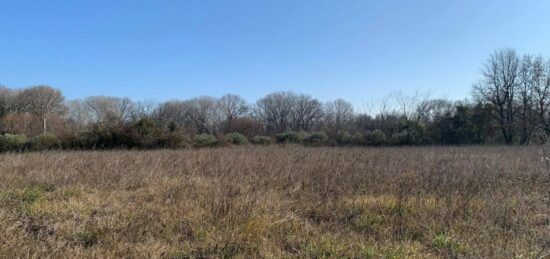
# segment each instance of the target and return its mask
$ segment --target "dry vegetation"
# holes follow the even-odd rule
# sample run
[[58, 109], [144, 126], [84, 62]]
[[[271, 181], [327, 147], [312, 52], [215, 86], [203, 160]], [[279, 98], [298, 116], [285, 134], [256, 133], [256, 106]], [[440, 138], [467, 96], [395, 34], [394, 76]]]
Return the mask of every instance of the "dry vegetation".
[[0, 257], [95, 257], [99, 258], [112, 257], [217, 258], [222, 257], [253, 258], [359, 258], [400, 257], [534, 258], [547, 256], [549, 252], [550, 228], [549, 175], [538, 147], [388, 148], [373, 149], [351, 148], [250, 147], [169, 151], [50, 152], [0, 155]]

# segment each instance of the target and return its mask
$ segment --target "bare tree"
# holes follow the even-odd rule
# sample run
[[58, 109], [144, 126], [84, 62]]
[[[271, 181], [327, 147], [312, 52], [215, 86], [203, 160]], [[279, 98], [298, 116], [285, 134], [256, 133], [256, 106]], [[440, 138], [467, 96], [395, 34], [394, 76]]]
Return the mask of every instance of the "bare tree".
[[219, 110], [222, 116], [223, 123], [224, 123], [226, 128], [230, 128], [230, 127], [234, 120], [248, 112], [248, 107], [245, 100], [240, 97], [240, 96], [232, 94], [228, 94], [223, 96], [218, 100], [218, 104]]
[[327, 126], [332, 130], [336, 132], [336, 131], [347, 128], [349, 126], [353, 119], [354, 114], [354, 110], [352, 104], [342, 99], [338, 99], [329, 102], [324, 105], [324, 121]]
[[64, 105], [64, 97], [60, 91], [44, 85], [27, 88], [22, 91], [17, 95], [18, 103], [22, 110], [42, 119], [43, 123], [43, 132], [47, 132], [47, 117], [54, 114], [62, 115], [66, 108]]
[[93, 120], [97, 122], [105, 124], [112, 125], [120, 124], [125, 122], [129, 119], [133, 104], [129, 98], [123, 98], [104, 96], [93, 96], [85, 99], [85, 102], [91, 113]]
[[15, 90], [2, 86], [0, 86], [0, 117], [5, 115], [9, 113], [15, 113], [17, 108], [16, 105], [17, 105], [16, 100], [18, 92]]
[[495, 108], [494, 116], [499, 125], [506, 144], [512, 144], [514, 140], [514, 126], [516, 115], [516, 95], [520, 65], [520, 60], [515, 50], [508, 49], [499, 50], [490, 56], [482, 71], [483, 75], [483, 81], [474, 87], [474, 96], [478, 101], [491, 103]]
[[419, 103], [417, 107], [416, 116], [421, 122], [428, 123], [432, 121], [436, 118], [443, 116], [445, 114], [450, 114], [454, 107], [454, 103], [445, 99], [432, 99], [430, 100], [425, 100]]
[[294, 97], [294, 107], [291, 116], [291, 124], [292, 129], [297, 131], [302, 130], [308, 131], [312, 129], [315, 124], [321, 119], [323, 111], [321, 103], [317, 100], [308, 95], [301, 94]]
[[532, 97], [536, 114], [536, 124], [539, 126], [549, 134], [550, 132], [550, 120], [549, 116], [550, 108], [550, 61], [545, 62], [543, 58], [539, 56], [533, 61], [532, 66], [532, 70], [531, 74], [532, 78]]
[[429, 91], [424, 93], [417, 89], [414, 94], [408, 95], [402, 92], [397, 92], [391, 95], [396, 103], [400, 113], [408, 121], [420, 121], [421, 115], [427, 113], [431, 107], [431, 103], [429, 101], [431, 94]]
[[130, 112], [130, 116], [132, 121], [138, 121], [142, 119], [151, 118], [155, 117], [155, 112], [158, 111], [158, 106], [159, 104], [155, 101], [151, 99], [147, 100], [139, 101], [132, 106], [132, 110]]
[[394, 119], [396, 117], [395, 104], [392, 100], [392, 95], [386, 95], [380, 99], [379, 104], [379, 110], [376, 116], [377, 120], [379, 123], [378, 127], [383, 130], [386, 134], [390, 135], [393, 134], [395, 126]]
[[379, 110], [379, 114], [382, 115], [380, 116], [393, 114], [395, 110], [395, 106], [393, 102], [392, 101], [392, 95], [386, 95], [380, 99]]
[[534, 111], [533, 94], [534, 88], [535, 88], [536, 76], [534, 61], [533, 57], [529, 55], [525, 55], [522, 59], [521, 62], [518, 79], [519, 80], [517, 92], [519, 101], [518, 106], [520, 110], [521, 130], [521, 135], [520, 144], [528, 144], [530, 139], [531, 134], [536, 125], [536, 124], [533, 112]]
[[290, 92], [276, 92], [268, 95], [258, 100], [255, 107], [254, 112], [255, 117], [263, 123], [269, 133], [274, 133], [286, 131], [289, 126], [294, 106], [295, 95]]
[[80, 99], [75, 100], [66, 101], [67, 112], [65, 115], [67, 122], [72, 125], [78, 130], [83, 130], [88, 126], [91, 121], [91, 117], [90, 110], [87, 106], [86, 102]]
[[216, 101], [213, 97], [203, 96], [201, 97], [197, 97], [190, 100], [184, 101], [182, 108], [184, 109], [185, 121], [187, 125], [191, 127], [191, 129], [199, 133], [214, 133], [216, 130], [220, 120], [220, 115]]
[[173, 101], [168, 101], [160, 104], [157, 108], [155, 112], [155, 116], [156, 120], [160, 122], [161, 126], [165, 129], [170, 129], [168, 130], [173, 131], [177, 128], [183, 128], [186, 123], [185, 118], [186, 114], [185, 102], [177, 100], [171, 100]]

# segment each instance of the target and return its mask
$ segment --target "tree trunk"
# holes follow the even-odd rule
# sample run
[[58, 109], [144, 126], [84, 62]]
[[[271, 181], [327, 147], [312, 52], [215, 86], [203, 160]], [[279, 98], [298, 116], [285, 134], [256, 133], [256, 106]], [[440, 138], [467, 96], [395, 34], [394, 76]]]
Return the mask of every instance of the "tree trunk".
[[43, 133], [46, 133], [47, 131], [47, 123], [46, 116], [43, 116]]

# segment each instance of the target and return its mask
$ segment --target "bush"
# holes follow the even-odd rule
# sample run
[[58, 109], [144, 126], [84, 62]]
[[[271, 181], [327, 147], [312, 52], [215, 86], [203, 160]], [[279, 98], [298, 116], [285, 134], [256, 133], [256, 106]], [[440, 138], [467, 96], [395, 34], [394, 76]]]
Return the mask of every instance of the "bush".
[[19, 151], [23, 149], [28, 140], [26, 136], [24, 135], [4, 134], [5, 135], [0, 135], [0, 150], [1, 152], [10, 151]]
[[61, 147], [62, 149], [76, 150], [84, 149], [88, 146], [86, 146], [86, 142], [85, 135], [76, 133], [71, 133], [73, 134], [66, 134], [59, 138], [60, 139]]
[[305, 144], [310, 145], [317, 146], [326, 144], [328, 140], [328, 138], [327, 134], [321, 131], [319, 132], [317, 132], [313, 133], [307, 137], [304, 141]]
[[258, 121], [252, 118], [246, 117], [242, 117], [240, 118], [236, 118], [229, 122], [223, 127], [225, 132], [238, 132], [244, 135], [249, 138], [258, 135], [262, 134], [263, 130], [263, 124]]
[[290, 143], [294, 143], [298, 144], [303, 143], [304, 140], [309, 137], [309, 134], [305, 132], [290, 132], [288, 136], [288, 140]]
[[232, 144], [237, 145], [243, 145], [248, 143], [248, 141], [246, 137], [239, 133], [236, 132], [232, 133], [226, 134], [226, 140]]
[[128, 146], [131, 147], [135, 146], [139, 148], [154, 148], [158, 147], [158, 142], [162, 135], [162, 131], [160, 127], [157, 123], [152, 120], [148, 119], [141, 119], [131, 126], [128, 133], [131, 138], [131, 143], [128, 143]]
[[191, 142], [190, 138], [186, 135], [178, 132], [171, 132], [167, 134], [163, 134], [157, 141], [157, 146], [163, 148], [176, 149], [189, 147]]
[[307, 136], [307, 134], [303, 132], [284, 132], [276, 135], [276, 141], [279, 143], [291, 143], [298, 144], [302, 143]]
[[256, 135], [258, 136], [254, 136], [251, 140], [252, 143], [255, 144], [264, 145], [268, 145], [272, 143], [274, 141], [268, 136], [264, 136]]
[[341, 130], [337, 132], [337, 140], [338, 144], [343, 145], [348, 145], [352, 143], [352, 136], [349, 132]]
[[127, 131], [122, 128], [118, 127], [112, 127], [106, 126], [99, 124], [94, 124], [89, 131], [82, 134], [82, 143], [84, 147], [91, 149], [101, 149], [124, 148], [131, 148], [136, 146], [134, 139]]
[[377, 146], [384, 145], [386, 142], [386, 136], [384, 132], [379, 129], [376, 129], [376, 130], [368, 132], [366, 135], [366, 141], [367, 145]]
[[393, 133], [393, 134], [389, 140], [387, 142], [393, 145], [398, 145], [398, 146], [402, 145], [406, 145], [410, 144], [410, 139], [408, 130], [401, 130], [403, 131]]
[[408, 145], [411, 143], [412, 139], [412, 135], [410, 131], [406, 129], [401, 131], [397, 134], [397, 141], [398, 145]]
[[364, 138], [362, 134], [360, 133], [356, 133], [352, 135], [351, 142], [354, 145], [362, 145], [366, 142], [364, 142]]
[[213, 135], [209, 134], [198, 134], [200, 135], [196, 135], [193, 139], [193, 143], [195, 147], [212, 147], [216, 145], [217, 144], [217, 140]]
[[288, 133], [286, 132], [282, 132], [284, 133], [280, 133], [276, 134], [275, 139], [277, 143], [286, 143], [288, 139]]
[[465, 247], [460, 243], [453, 239], [450, 235], [440, 234], [435, 237], [432, 245], [435, 250], [443, 254], [448, 255], [452, 255], [451, 257], [455, 258], [464, 253], [465, 251]]
[[44, 133], [34, 137], [31, 141], [31, 148], [34, 150], [38, 151], [43, 150], [47, 150], [60, 148], [61, 144], [58, 138], [54, 135], [50, 133]]

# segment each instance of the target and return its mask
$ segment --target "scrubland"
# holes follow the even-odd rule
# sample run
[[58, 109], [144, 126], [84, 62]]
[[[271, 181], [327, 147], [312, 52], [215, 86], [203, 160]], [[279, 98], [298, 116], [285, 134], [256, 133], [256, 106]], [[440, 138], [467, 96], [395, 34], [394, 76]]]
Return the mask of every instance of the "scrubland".
[[351, 258], [545, 258], [550, 252], [550, 174], [540, 147], [433, 147], [399, 148], [326, 148], [245, 146], [210, 149], [139, 151], [65, 151], [0, 154], [0, 258], [67, 258], [82, 257], [91, 258]]

